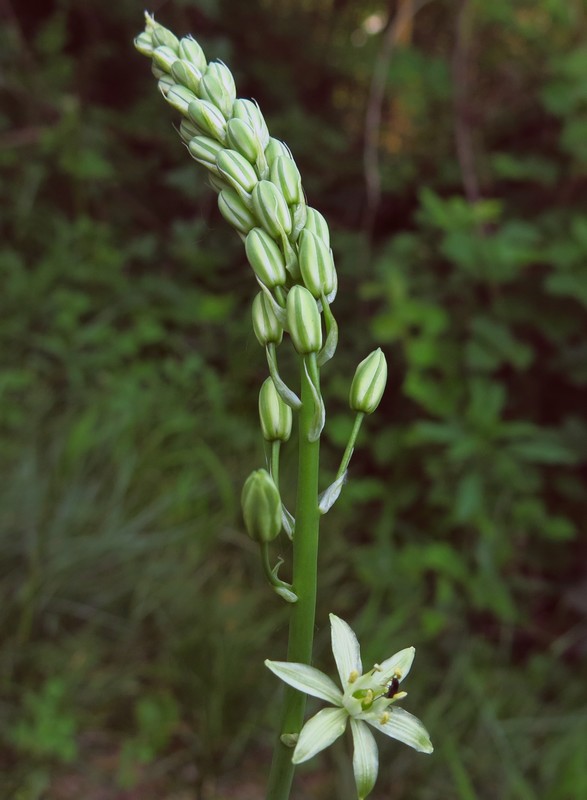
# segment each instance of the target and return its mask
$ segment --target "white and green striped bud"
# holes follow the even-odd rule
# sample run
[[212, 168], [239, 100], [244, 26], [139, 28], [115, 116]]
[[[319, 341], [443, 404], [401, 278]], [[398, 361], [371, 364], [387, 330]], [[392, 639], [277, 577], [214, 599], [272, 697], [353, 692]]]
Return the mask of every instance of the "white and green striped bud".
[[357, 366], [349, 394], [349, 401], [350, 407], [353, 411], [371, 415], [375, 411], [381, 400], [387, 381], [387, 363], [383, 353], [379, 347], [374, 351]]
[[264, 118], [257, 104], [250, 100], [242, 99], [239, 98], [234, 102], [231, 115], [235, 118], [240, 119], [247, 123], [254, 131], [263, 151], [265, 150], [269, 141], [269, 132]]
[[287, 295], [286, 310], [288, 327], [294, 347], [299, 354], [304, 355], [318, 352], [322, 346], [322, 332], [320, 316], [316, 302], [311, 293], [304, 287], [300, 285], [294, 285]]
[[142, 31], [134, 40], [134, 45], [138, 52], [147, 57], [152, 57], [154, 50], [151, 33], [147, 31]]
[[278, 345], [281, 343], [283, 335], [283, 329], [276, 317], [269, 301], [264, 292], [259, 292], [254, 299], [252, 309], [252, 318], [254, 333], [261, 346], [264, 347], [272, 343]]
[[153, 52], [152, 59], [153, 57], [153, 63], [161, 70], [165, 73], [171, 73], [172, 66], [178, 59], [177, 53], [169, 47], [163, 46], [158, 46]]
[[262, 226], [273, 236], [280, 237], [283, 233], [290, 234], [292, 227], [292, 222], [290, 213], [284, 196], [275, 184], [266, 180], [262, 180], [257, 183], [252, 193], [253, 209]]
[[216, 173], [211, 171], [208, 176], [208, 180], [211, 187], [218, 193], [229, 189], [232, 190], [232, 187], [223, 179]]
[[303, 282], [307, 288], [316, 299], [320, 299], [322, 295], [327, 296], [335, 289], [337, 284], [334, 264], [331, 251], [318, 236], [307, 229], [303, 229], [298, 240], [299, 247], [298, 262]]
[[188, 116], [188, 111], [190, 104], [198, 98], [196, 96], [191, 90], [180, 84], [176, 84], [170, 88], [166, 95], [167, 102], [186, 117]]
[[249, 124], [242, 120], [237, 118], [233, 118], [227, 121], [227, 141], [231, 148], [237, 151], [253, 164], [256, 162], [260, 151], [260, 143], [255, 133]]
[[204, 134], [212, 137], [224, 143], [226, 135], [226, 119], [217, 107], [206, 100], [196, 99], [189, 104], [188, 113], [190, 118], [200, 129]]
[[200, 70], [188, 60], [181, 59], [177, 59], [171, 68], [171, 74], [178, 84], [184, 86], [197, 96], [199, 92], [199, 85], [202, 74]]
[[191, 155], [196, 161], [215, 173], [218, 174], [216, 162], [218, 154], [223, 150], [222, 145], [215, 140], [209, 137], [199, 135], [192, 138], [188, 144], [188, 149]]
[[207, 67], [207, 61], [204, 53], [198, 42], [190, 36], [187, 36], [182, 38], [179, 44], [178, 54], [180, 58], [191, 63], [199, 72], [201, 76]]
[[225, 117], [231, 117], [233, 105], [236, 98], [236, 89], [234, 79], [229, 69], [220, 60], [209, 64], [207, 69], [200, 80], [199, 93], [202, 99], [206, 100], [218, 107]]
[[264, 285], [271, 289], [285, 284], [287, 276], [284, 257], [275, 241], [263, 229], [256, 227], [249, 232], [245, 241], [245, 249], [248, 260], [256, 275]]
[[180, 135], [182, 139], [185, 144], [189, 144], [190, 140], [195, 137], [200, 135], [200, 130], [191, 120], [187, 119], [182, 119], [180, 123], [179, 130]]
[[263, 438], [268, 442], [286, 441], [290, 438], [292, 427], [292, 410], [280, 397], [270, 376], [264, 381], [259, 394], [259, 415]]
[[279, 156], [272, 162], [270, 172], [271, 182], [275, 184], [281, 191], [288, 205], [296, 205], [303, 201], [303, 193], [300, 173], [294, 161], [289, 157]]
[[217, 163], [217, 167], [222, 177], [239, 192], [251, 193], [258, 181], [257, 175], [253, 167], [247, 159], [238, 152], [231, 149], [225, 149], [218, 154]]
[[270, 167], [277, 158], [282, 157], [293, 159], [290, 151], [286, 144], [276, 138], [270, 137], [267, 145], [265, 149], [265, 157]]
[[153, 18], [147, 15], [147, 30], [150, 30], [152, 42], [155, 48], [162, 47], [167, 47], [177, 54], [179, 49], [179, 40], [172, 32], [158, 23], [154, 22]]
[[258, 224], [251, 212], [242, 200], [237, 192], [231, 189], [226, 189], [220, 192], [218, 199], [218, 206], [221, 213], [225, 220], [240, 232], [246, 235], [249, 231]]
[[251, 539], [259, 543], [266, 543], [275, 539], [281, 530], [282, 524], [282, 507], [280, 495], [276, 485], [267, 470], [259, 469], [250, 474], [243, 487], [241, 498], [243, 517], [247, 532]]
[[310, 231], [320, 238], [328, 248], [330, 246], [330, 235], [328, 225], [323, 215], [315, 209], [311, 207], [307, 207], [307, 213], [304, 228]]
[[158, 81], [158, 87], [165, 98], [168, 92], [176, 85], [173, 79], [170, 75], [164, 74]]

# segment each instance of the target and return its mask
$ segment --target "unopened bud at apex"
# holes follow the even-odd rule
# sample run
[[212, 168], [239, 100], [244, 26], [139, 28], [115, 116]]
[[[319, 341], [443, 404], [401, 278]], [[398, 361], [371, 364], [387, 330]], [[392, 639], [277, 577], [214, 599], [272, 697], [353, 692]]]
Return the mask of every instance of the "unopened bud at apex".
[[301, 176], [296, 164], [290, 157], [280, 156], [273, 161], [270, 172], [271, 180], [281, 191], [288, 205], [294, 205], [300, 203], [303, 199], [303, 194], [301, 182]]
[[280, 189], [272, 181], [262, 180], [257, 183], [252, 193], [252, 200], [255, 213], [262, 225], [272, 236], [279, 237], [282, 233], [290, 234], [292, 226], [291, 216], [285, 199]]
[[307, 214], [304, 227], [319, 237], [325, 244], [328, 248], [330, 245], [330, 235], [328, 225], [323, 215], [315, 209], [311, 207], [307, 207]]
[[269, 542], [276, 538], [282, 528], [281, 500], [278, 489], [266, 469], [259, 469], [251, 473], [244, 484], [241, 497], [242, 511], [246, 529], [250, 538], [259, 543]]
[[202, 75], [207, 67], [207, 60], [201, 47], [193, 37], [189, 36], [182, 38], [179, 43], [179, 57], [184, 60], [190, 62]]
[[239, 192], [243, 191], [249, 194], [258, 182], [258, 177], [253, 167], [247, 159], [235, 150], [229, 149], [225, 149], [218, 155], [217, 162], [218, 169], [223, 178]]
[[387, 382], [387, 363], [383, 353], [379, 347], [358, 364], [352, 383], [349, 395], [350, 408], [354, 411], [369, 414], [374, 413], [380, 402]]
[[290, 438], [292, 426], [292, 410], [280, 397], [270, 376], [264, 381], [259, 394], [259, 414], [263, 438], [268, 442], [281, 441], [286, 441]]
[[197, 94], [199, 90], [199, 85], [202, 73], [194, 64], [187, 60], [181, 59], [177, 59], [173, 64], [171, 68], [171, 73], [176, 82]]
[[249, 124], [240, 119], [232, 118], [227, 122], [227, 139], [231, 148], [239, 152], [251, 163], [255, 163], [259, 155], [260, 145], [255, 133]]
[[224, 116], [228, 118], [232, 115], [232, 109], [236, 96], [236, 89], [234, 79], [229, 69], [222, 62], [216, 61], [209, 64], [207, 69], [200, 81], [199, 93], [203, 99], [210, 102], [220, 109]]
[[287, 322], [292, 341], [297, 352], [302, 355], [318, 352], [322, 346], [322, 332], [320, 316], [316, 302], [311, 293], [304, 286], [296, 285], [288, 293], [286, 306]]
[[255, 218], [240, 197], [237, 192], [231, 189], [226, 189], [220, 192], [218, 199], [218, 206], [221, 213], [225, 220], [240, 232], [246, 235], [249, 231], [257, 225]]
[[284, 285], [287, 277], [284, 257], [275, 241], [261, 228], [256, 227], [249, 232], [245, 241], [246, 254], [250, 264], [259, 280], [270, 289]]
[[319, 299], [322, 295], [327, 296], [333, 291], [336, 285], [336, 278], [335, 269], [331, 252], [321, 239], [309, 230], [303, 229], [298, 240], [299, 246], [298, 260], [301, 273], [304, 284], [315, 298]]
[[254, 299], [252, 309], [252, 318], [254, 333], [261, 346], [264, 347], [272, 343], [278, 345], [281, 343], [283, 335], [283, 329], [274, 313], [270, 303], [264, 292], [259, 292]]
[[188, 113], [190, 118], [201, 130], [204, 134], [212, 137], [224, 143], [226, 136], [226, 119], [216, 106], [205, 100], [196, 99], [188, 106]]
[[188, 116], [188, 111], [190, 103], [197, 99], [196, 95], [191, 90], [180, 84], [176, 84], [170, 88], [166, 95], [167, 102], [186, 117]]

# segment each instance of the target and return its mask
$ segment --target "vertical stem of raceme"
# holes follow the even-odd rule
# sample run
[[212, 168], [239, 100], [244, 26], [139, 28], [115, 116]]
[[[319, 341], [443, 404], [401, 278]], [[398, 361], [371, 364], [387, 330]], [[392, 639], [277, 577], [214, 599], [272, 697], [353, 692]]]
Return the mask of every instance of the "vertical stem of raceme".
[[[292, 607], [290, 621], [288, 651], [288, 661], [310, 664], [312, 656], [317, 584], [317, 564], [320, 514], [318, 508], [319, 440], [310, 443], [308, 436], [313, 424], [315, 411], [312, 388], [302, 364], [301, 375], [301, 394], [302, 406], [299, 413], [299, 447], [298, 480], [295, 531], [293, 539], [293, 590], [299, 599]], [[294, 770], [291, 760], [293, 749], [284, 745], [278, 736], [275, 748], [267, 792], [266, 800], [289, 800]], [[285, 690], [280, 735], [298, 733], [302, 727], [306, 701], [304, 694], [286, 685]]]

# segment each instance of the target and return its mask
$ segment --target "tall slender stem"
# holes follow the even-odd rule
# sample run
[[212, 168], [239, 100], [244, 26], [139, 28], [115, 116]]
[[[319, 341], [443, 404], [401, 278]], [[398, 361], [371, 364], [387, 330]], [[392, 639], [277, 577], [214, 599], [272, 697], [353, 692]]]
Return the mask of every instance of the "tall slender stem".
[[[299, 447], [298, 480], [295, 532], [293, 542], [293, 589], [298, 597], [297, 603], [292, 606], [290, 621], [288, 651], [287, 655], [288, 661], [311, 664], [313, 644], [317, 584], [317, 563], [320, 513], [318, 509], [319, 441], [310, 442], [308, 436], [314, 421], [314, 405], [312, 387], [301, 364], [302, 405], [299, 415]], [[293, 751], [278, 738], [275, 748], [266, 800], [289, 800], [294, 770], [291, 760]], [[288, 686], [285, 689], [280, 735], [298, 733], [302, 727], [306, 701], [305, 695]]]

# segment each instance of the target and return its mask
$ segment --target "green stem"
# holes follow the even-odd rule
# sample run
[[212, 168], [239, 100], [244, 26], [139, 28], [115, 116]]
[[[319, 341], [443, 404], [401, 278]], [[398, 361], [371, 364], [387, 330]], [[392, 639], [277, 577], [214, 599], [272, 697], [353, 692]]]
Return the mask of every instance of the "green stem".
[[346, 470], [350, 462], [361, 425], [365, 415], [361, 412], [358, 412], [354, 422], [353, 428], [337, 473], [335, 478], [339, 478]]
[[[313, 425], [315, 412], [312, 388], [302, 364], [301, 375], [301, 394], [302, 404], [299, 417], [299, 453], [295, 535], [293, 541], [293, 589], [298, 597], [297, 603], [292, 606], [290, 621], [288, 650], [287, 657], [289, 661], [310, 664], [312, 659], [317, 583], [318, 538], [320, 515], [318, 510], [319, 440], [310, 442], [308, 437]], [[289, 800], [294, 770], [291, 760], [293, 751], [278, 738], [276, 743], [267, 792], [266, 800]], [[298, 733], [302, 727], [306, 702], [306, 695], [286, 685], [285, 690], [280, 735]]]

